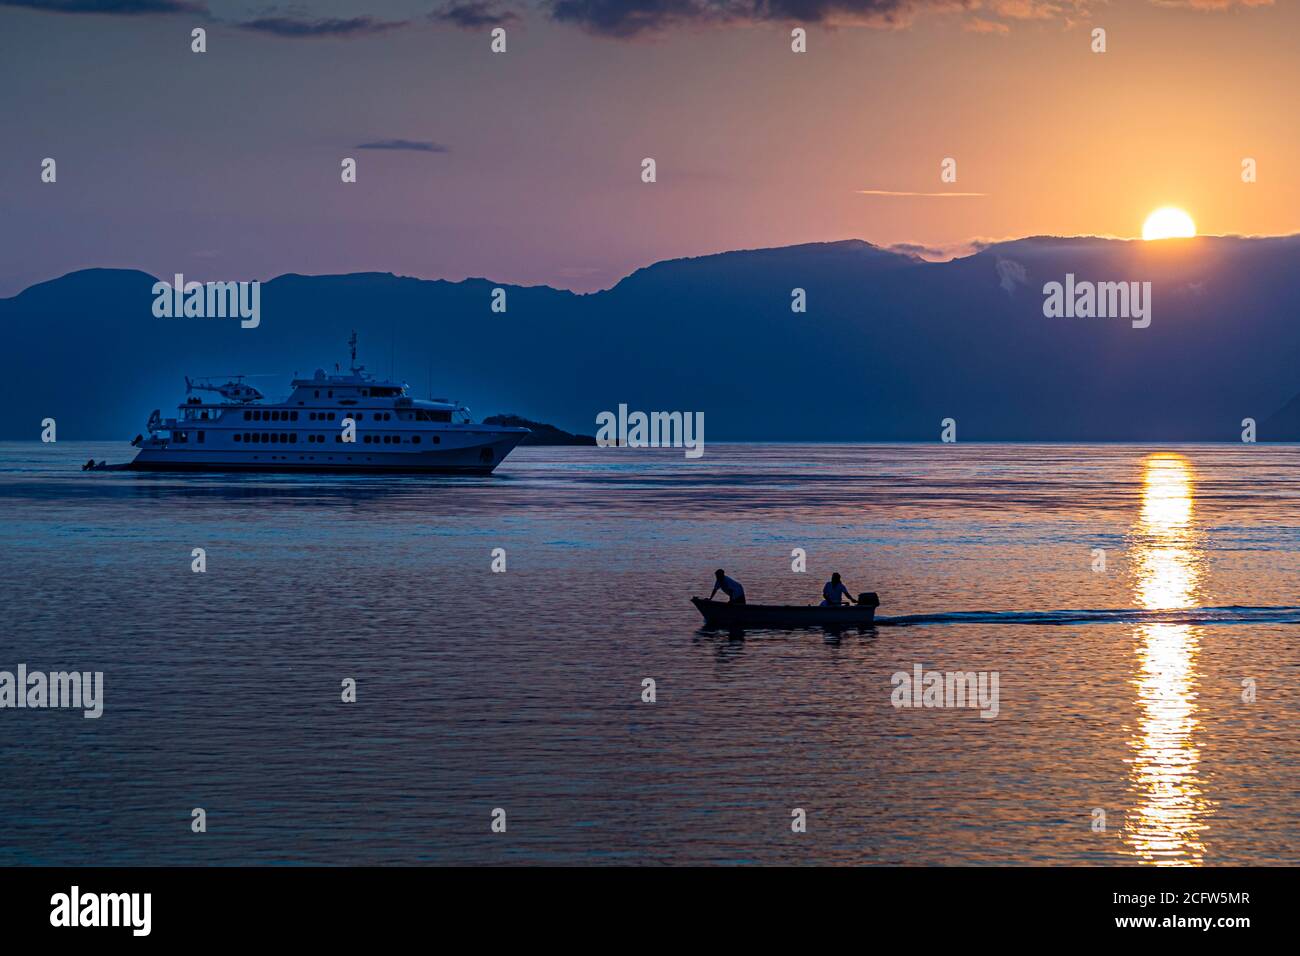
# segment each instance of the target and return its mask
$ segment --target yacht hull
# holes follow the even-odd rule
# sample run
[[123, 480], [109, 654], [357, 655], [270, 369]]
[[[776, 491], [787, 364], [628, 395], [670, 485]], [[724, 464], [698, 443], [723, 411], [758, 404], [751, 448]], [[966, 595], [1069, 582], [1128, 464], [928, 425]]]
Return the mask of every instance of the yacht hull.
[[446, 448], [417, 451], [380, 451], [364, 447], [357, 450], [339, 450], [337, 445], [316, 450], [305, 448], [214, 449], [165, 447], [161, 448], [144, 447], [126, 469], [134, 471], [167, 472], [283, 472], [334, 474], [442, 474], [490, 475], [527, 433], [504, 435], [495, 441], [458, 448]]

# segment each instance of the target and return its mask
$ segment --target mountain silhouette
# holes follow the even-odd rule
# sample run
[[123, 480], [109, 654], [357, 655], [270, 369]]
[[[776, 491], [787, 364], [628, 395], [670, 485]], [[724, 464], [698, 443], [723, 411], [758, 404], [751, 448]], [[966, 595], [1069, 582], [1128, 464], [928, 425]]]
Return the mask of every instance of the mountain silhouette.
[[[1107, 239], [1036, 237], [995, 244], [963, 258], [933, 263], [856, 240], [744, 251], [660, 262], [632, 273], [609, 290], [581, 295], [542, 286], [522, 287], [482, 280], [432, 281], [375, 273], [323, 276], [284, 275], [262, 283], [260, 326], [244, 330], [236, 319], [154, 318], [153, 277], [139, 271], [92, 269], [71, 273], [0, 301], [6, 406], [0, 438], [35, 439], [46, 416], [56, 418], [60, 439], [129, 438], [140, 432], [151, 409], [172, 407], [183, 399], [184, 377], [244, 374], [270, 398], [286, 394], [290, 376], [346, 361], [345, 338], [354, 327], [361, 338], [360, 358], [374, 373], [405, 379], [414, 394], [453, 397], [479, 409], [502, 409], [588, 435], [602, 410], [704, 411], [707, 440], [938, 440], [943, 418], [956, 420], [958, 440], [1240, 440], [1242, 419], [1256, 419], [1261, 441], [1300, 439], [1300, 404], [1279, 413], [1300, 390], [1299, 338], [1291, 321], [1300, 273], [1300, 238], [1212, 237], [1157, 243]], [[1078, 282], [1151, 282], [1151, 327], [1139, 330], [1122, 318], [1046, 318], [1042, 286], [1068, 275]], [[493, 289], [505, 289], [506, 312], [492, 311]], [[791, 311], [794, 289], [804, 289], [807, 312]]]

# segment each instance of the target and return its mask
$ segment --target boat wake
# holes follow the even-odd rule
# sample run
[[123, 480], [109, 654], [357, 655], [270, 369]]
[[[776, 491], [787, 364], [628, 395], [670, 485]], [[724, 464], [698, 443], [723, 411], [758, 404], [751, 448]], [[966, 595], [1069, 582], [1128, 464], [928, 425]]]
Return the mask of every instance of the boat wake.
[[1220, 624], [1300, 624], [1300, 607], [1279, 606], [1275, 607], [1226, 606], [1159, 610], [1147, 609], [1091, 609], [1036, 611], [973, 611], [907, 615], [890, 617], [875, 617], [876, 626], [910, 626], [956, 624], [1068, 625], [1095, 624], [1162, 623], [1211, 625]]

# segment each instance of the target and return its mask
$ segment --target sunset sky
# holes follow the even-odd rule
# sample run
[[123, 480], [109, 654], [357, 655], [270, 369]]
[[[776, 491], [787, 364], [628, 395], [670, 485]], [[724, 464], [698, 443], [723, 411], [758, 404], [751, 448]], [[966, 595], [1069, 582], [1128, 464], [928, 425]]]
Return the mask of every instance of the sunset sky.
[[[634, 0], [435, 4], [435, 0], [343, 0], [297, 5], [156, 0], [0, 0], [0, 295], [84, 266], [129, 267], [199, 279], [268, 278], [286, 272], [389, 271], [428, 278], [472, 276], [591, 291], [655, 260], [742, 248], [857, 238], [884, 245], [914, 242], [941, 256], [980, 240], [1040, 234], [1138, 236], [1149, 211], [1168, 204], [1188, 210], [1203, 234], [1284, 234], [1300, 231], [1300, 127], [1294, 115], [1300, 13], [1295, 3], [1125, 0], [1110, 3], [1026, 0]], [[505, 16], [508, 53], [489, 52], [490, 19]], [[791, 27], [808, 28], [808, 53], [790, 52]], [[340, 160], [358, 159], [359, 182], [340, 183]], [[208, 29], [208, 53], [190, 53], [190, 30]], [[656, 158], [659, 182], [641, 183], [641, 158]], [[39, 181], [44, 157], [57, 159], [58, 183]], [[1242, 158], [1258, 161], [1258, 183], [1241, 182]], [[957, 159], [957, 183], [940, 182], [940, 162]], [[1107, 53], [1092, 53], [1090, 31], [1107, 30]]]

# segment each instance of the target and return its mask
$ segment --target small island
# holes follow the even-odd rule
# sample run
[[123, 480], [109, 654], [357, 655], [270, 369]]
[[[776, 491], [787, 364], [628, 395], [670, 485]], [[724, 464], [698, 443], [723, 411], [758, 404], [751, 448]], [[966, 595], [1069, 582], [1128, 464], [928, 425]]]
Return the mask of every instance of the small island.
[[484, 424], [515, 427], [524, 427], [530, 429], [530, 433], [521, 441], [520, 445], [555, 446], [594, 446], [597, 440], [592, 436], [572, 434], [552, 425], [531, 421], [513, 414], [493, 415], [483, 420]]

